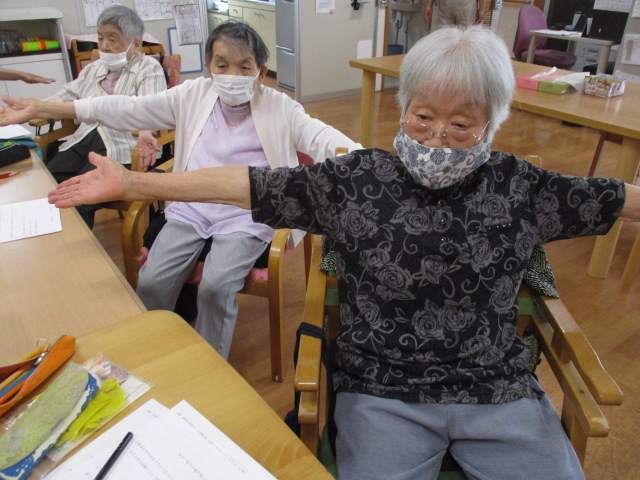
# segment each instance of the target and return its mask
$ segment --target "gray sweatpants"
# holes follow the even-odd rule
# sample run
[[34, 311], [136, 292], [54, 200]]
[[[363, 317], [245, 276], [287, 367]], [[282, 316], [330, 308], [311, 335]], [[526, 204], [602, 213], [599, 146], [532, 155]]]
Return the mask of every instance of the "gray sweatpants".
[[437, 478], [443, 456], [447, 447], [470, 480], [565, 480], [584, 479], [584, 475], [574, 450], [563, 430], [558, 417], [546, 395], [539, 400], [522, 399], [497, 405], [408, 403], [361, 394], [338, 393], [336, 403], [335, 418], [338, 429], [336, 449], [339, 480], [433, 480]]
[[[232, 234], [214, 235], [210, 252], [206, 258], [202, 279], [198, 288], [198, 314], [196, 324], [196, 331], [226, 359], [228, 356], [234, 331], [238, 309], [236, 295], [243, 287], [245, 278], [268, 244], [254, 236], [243, 232]], [[169, 219], [158, 235], [140, 272], [137, 290], [138, 295], [149, 310], [158, 309], [173, 310], [182, 286], [191, 274], [205, 242], [191, 225]]]

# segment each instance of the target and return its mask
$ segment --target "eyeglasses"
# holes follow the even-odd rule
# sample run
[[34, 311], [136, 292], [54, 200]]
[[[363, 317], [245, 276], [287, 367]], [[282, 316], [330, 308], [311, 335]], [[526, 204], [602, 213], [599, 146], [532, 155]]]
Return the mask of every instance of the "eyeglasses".
[[444, 139], [448, 146], [455, 149], [467, 149], [475, 146], [481, 141], [485, 131], [490, 123], [488, 121], [480, 133], [475, 134], [465, 131], [454, 129], [448, 129], [441, 132], [436, 131], [426, 124], [420, 122], [414, 121], [401, 120], [400, 123], [407, 135], [423, 144], [431, 140], [434, 136], [438, 135]]

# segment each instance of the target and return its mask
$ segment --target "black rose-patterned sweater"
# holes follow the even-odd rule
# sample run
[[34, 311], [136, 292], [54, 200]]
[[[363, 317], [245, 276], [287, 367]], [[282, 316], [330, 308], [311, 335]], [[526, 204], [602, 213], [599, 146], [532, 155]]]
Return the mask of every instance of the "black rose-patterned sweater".
[[337, 371], [334, 381], [337, 391], [355, 392], [414, 402], [475, 403], [500, 403], [523, 398], [536, 398], [543, 394], [530, 379], [527, 347], [516, 334], [517, 296], [525, 268], [535, 245], [562, 239], [605, 233], [613, 226], [625, 202], [624, 182], [614, 179], [572, 177], [550, 172], [505, 153], [493, 152], [489, 161], [457, 184], [441, 190], [431, 190], [415, 183], [399, 159], [384, 150], [360, 150], [310, 167], [268, 170], [250, 168], [252, 217], [275, 228], [290, 227], [328, 236], [334, 243], [342, 325], [337, 338]]

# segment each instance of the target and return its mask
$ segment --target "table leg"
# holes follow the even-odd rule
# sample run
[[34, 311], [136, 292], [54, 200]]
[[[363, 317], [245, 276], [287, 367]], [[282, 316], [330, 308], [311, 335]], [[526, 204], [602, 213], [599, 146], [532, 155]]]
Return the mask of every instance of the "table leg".
[[[621, 225], [621, 221], [618, 220], [615, 225], [607, 235], [597, 237], [587, 271], [588, 274], [596, 278], [606, 278], [620, 231]], [[619, 178], [628, 183], [633, 183], [637, 174], [640, 161], [640, 140], [637, 140], [625, 137], [622, 144], [620, 155], [615, 172], [614, 177]]]
[[536, 41], [536, 37], [535, 35], [531, 35], [530, 41], [526, 62], [529, 63], [533, 63], [534, 58]]
[[598, 74], [602, 73], [606, 73], [606, 70], [611, 47], [607, 45], [602, 45], [600, 49], [599, 59], [598, 62], [597, 69], [596, 73]]
[[373, 114], [374, 95], [375, 89], [375, 72], [363, 70], [361, 101], [361, 136], [360, 143], [366, 148], [371, 148], [372, 144]]

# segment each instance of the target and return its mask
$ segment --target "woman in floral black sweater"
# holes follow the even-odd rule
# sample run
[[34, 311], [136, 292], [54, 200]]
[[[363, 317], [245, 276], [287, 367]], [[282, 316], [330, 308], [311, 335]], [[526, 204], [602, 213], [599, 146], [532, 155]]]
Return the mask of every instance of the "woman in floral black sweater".
[[228, 167], [183, 174], [146, 176], [125, 171], [104, 157], [95, 156], [96, 172], [67, 182], [50, 194], [50, 201], [62, 207], [84, 202], [122, 198], [221, 202], [251, 208], [254, 220], [276, 227], [299, 228], [329, 237], [335, 246], [342, 324], [337, 340], [336, 407], [338, 471], [341, 479], [436, 479], [444, 452], [449, 449], [469, 479], [584, 478], [579, 462], [547, 397], [527, 367], [528, 348], [516, 335], [516, 294], [533, 247], [554, 240], [606, 233], [618, 218], [640, 221], [640, 189], [615, 179], [569, 177], [545, 170], [504, 153], [490, 151], [491, 139], [508, 114], [515, 81], [507, 47], [499, 37], [482, 27], [442, 29], [420, 40], [407, 55], [401, 68], [399, 98], [402, 115], [395, 143], [398, 156], [378, 149], [362, 150], [309, 167], [269, 170], [241, 167]]

